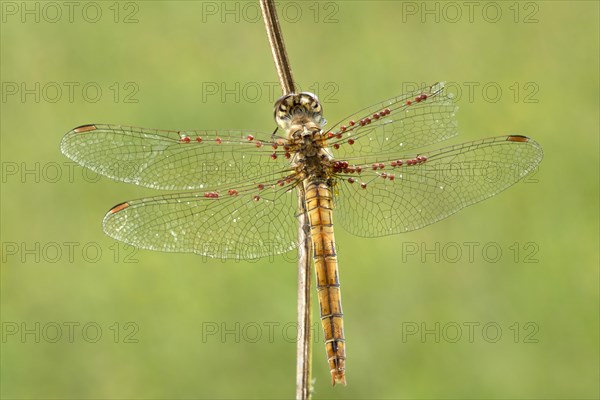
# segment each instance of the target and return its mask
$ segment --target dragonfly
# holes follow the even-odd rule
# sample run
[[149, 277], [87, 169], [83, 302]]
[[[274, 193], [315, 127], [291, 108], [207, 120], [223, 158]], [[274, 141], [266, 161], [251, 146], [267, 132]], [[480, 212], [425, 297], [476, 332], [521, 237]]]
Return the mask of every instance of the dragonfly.
[[219, 258], [251, 259], [281, 254], [297, 247], [298, 198], [306, 220], [311, 243], [325, 347], [333, 385], [346, 382], [345, 373], [346, 355], [338, 264], [333, 221], [358, 237], [376, 237], [412, 231], [439, 221], [468, 206], [497, 194], [533, 172], [543, 157], [542, 147], [531, 138], [520, 135], [500, 136], [438, 148], [432, 146], [457, 135], [456, 113], [458, 108], [453, 96], [444, 89], [443, 83], [437, 83], [375, 104], [346, 117], [327, 130], [322, 106], [316, 95], [306, 92], [286, 94], [275, 102], [273, 115], [278, 128], [272, 133], [244, 130], [159, 130], [117, 125], [89, 124], [74, 128], [64, 136], [60, 147], [66, 156], [83, 166], [115, 180], [170, 192], [158, 196], [123, 202], [110, 209], [103, 220], [103, 230], [110, 237], [139, 248], [167, 252], [184, 252]]

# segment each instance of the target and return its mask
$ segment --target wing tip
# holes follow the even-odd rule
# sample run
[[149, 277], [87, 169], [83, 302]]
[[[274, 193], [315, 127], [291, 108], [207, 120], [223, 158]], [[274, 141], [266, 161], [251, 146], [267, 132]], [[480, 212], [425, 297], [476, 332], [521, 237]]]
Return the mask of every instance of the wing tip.
[[73, 159], [70, 150], [71, 143], [70, 142], [75, 134], [77, 134], [92, 131], [98, 129], [96, 124], [88, 124], [82, 125], [74, 128], [62, 137], [61, 144], [60, 143], [61, 152], [69, 158]]

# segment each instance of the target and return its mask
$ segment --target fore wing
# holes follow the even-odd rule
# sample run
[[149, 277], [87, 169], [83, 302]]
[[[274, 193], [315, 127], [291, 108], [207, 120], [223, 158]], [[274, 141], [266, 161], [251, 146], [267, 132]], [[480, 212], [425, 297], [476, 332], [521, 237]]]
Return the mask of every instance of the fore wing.
[[234, 183], [257, 182], [263, 177], [280, 173], [285, 174], [290, 165], [281, 157], [277, 159], [272, 158], [272, 140], [269, 135], [247, 131], [174, 131], [150, 129], [126, 126], [93, 124], [82, 126], [72, 130], [65, 135], [61, 143], [61, 150], [68, 157], [80, 164], [100, 174], [116, 180], [156, 189], [173, 190], [185, 190], [215, 188]]
[[413, 92], [401, 95], [373, 105], [345, 118], [328, 131], [331, 138], [327, 143], [334, 147], [333, 151], [337, 159], [343, 159], [359, 156], [366, 157], [398, 154], [403, 153], [445, 140], [457, 135], [457, 124], [455, 117], [458, 108], [455, 104], [452, 95], [445, 93], [443, 83], [438, 83], [429, 87], [424, 87]]

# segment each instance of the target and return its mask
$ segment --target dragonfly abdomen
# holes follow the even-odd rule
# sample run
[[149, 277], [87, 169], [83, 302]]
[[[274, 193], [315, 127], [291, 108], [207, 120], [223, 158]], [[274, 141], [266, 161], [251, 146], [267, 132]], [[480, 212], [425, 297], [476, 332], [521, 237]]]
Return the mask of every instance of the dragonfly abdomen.
[[333, 224], [333, 199], [331, 187], [326, 181], [318, 179], [308, 179], [304, 181], [306, 205], [313, 248], [313, 258], [315, 266], [318, 296], [320, 307], [321, 321], [325, 336], [326, 349], [333, 383], [345, 383], [345, 343], [343, 327], [343, 314], [342, 310], [337, 258], [335, 247]]

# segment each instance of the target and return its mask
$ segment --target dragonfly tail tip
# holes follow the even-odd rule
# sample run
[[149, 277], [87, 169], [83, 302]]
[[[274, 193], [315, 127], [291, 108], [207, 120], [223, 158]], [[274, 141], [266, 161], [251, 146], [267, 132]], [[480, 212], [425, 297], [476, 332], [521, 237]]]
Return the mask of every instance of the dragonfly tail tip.
[[332, 386], [334, 386], [337, 384], [343, 384], [345, 387], [347, 384], [344, 373], [343, 371], [335, 373], [333, 371], [332, 374]]

